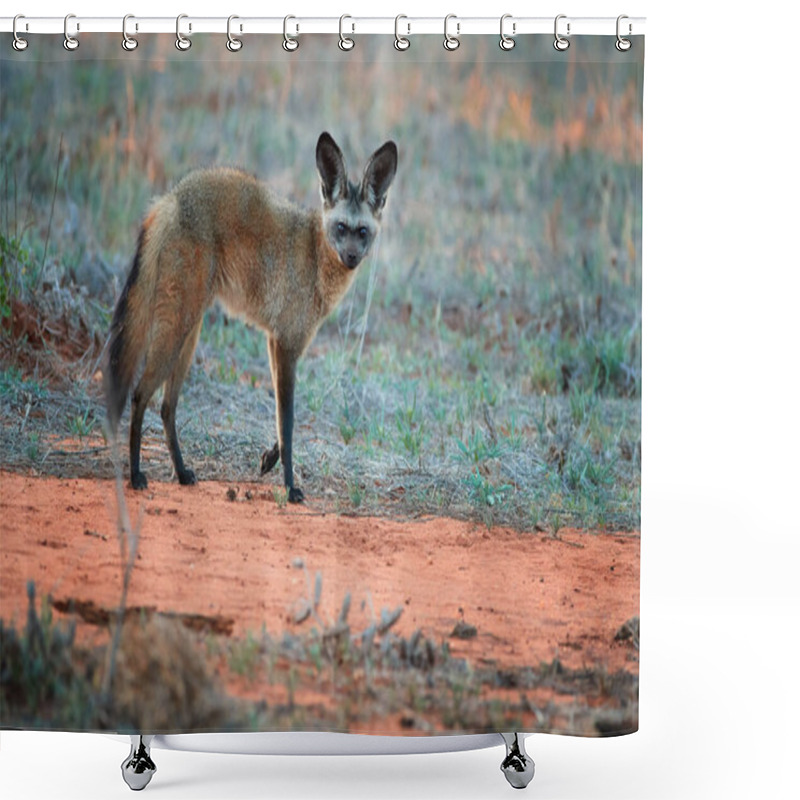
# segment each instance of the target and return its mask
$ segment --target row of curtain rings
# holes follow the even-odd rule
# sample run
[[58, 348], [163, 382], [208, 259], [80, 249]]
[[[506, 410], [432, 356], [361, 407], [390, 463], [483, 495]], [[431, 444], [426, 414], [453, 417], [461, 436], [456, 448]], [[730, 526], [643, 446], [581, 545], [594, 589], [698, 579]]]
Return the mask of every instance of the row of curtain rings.
[[[444, 20], [444, 34], [443, 47], [449, 51], [455, 51], [460, 45], [460, 25], [455, 14], [448, 14]], [[500, 19], [500, 36], [499, 45], [502, 50], [509, 51], [515, 46], [516, 25], [511, 14], [504, 14]], [[554, 27], [554, 48], [561, 53], [569, 48], [570, 22], [567, 23], [567, 37], [563, 36], [559, 31], [559, 21], [568, 18], [563, 14], [555, 16]], [[394, 47], [399, 51], [406, 51], [410, 46], [410, 23], [407, 23], [407, 36], [401, 36], [399, 31], [400, 21], [409, 18], [402, 14], [395, 17], [395, 36]], [[284, 18], [283, 33], [283, 48], [291, 53], [299, 47], [299, 34], [289, 34], [288, 25], [296, 17], [289, 15]], [[128, 21], [136, 18], [131, 14], [123, 16], [121, 46], [127, 51], [134, 51], [138, 45], [138, 40], [127, 32]], [[191, 47], [191, 39], [181, 32], [181, 20], [188, 18], [188, 14], [179, 14], [176, 20], [176, 48], [184, 52]], [[628, 19], [628, 15], [621, 15], [617, 18], [615, 48], [622, 53], [631, 49], [631, 40], [622, 36], [621, 29], [622, 21]], [[355, 45], [355, 40], [345, 35], [343, 27], [346, 20], [353, 18], [346, 13], [339, 18], [339, 48], [344, 51], [352, 50]], [[232, 34], [232, 22], [240, 17], [232, 15], [228, 18], [226, 48], [232, 52], [238, 52], [243, 46], [243, 41]], [[79, 40], [68, 32], [69, 21], [76, 18], [76, 14], [67, 14], [64, 20], [64, 48], [69, 51], [75, 51], [79, 45]], [[16, 15], [13, 20], [13, 48], [19, 52], [27, 48], [29, 42], [20, 36], [17, 29], [18, 20], [25, 19], [24, 15]], [[506, 22], [512, 19], [512, 35], [506, 33]], [[456, 35], [450, 32], [450, 20], [456, 20]]]

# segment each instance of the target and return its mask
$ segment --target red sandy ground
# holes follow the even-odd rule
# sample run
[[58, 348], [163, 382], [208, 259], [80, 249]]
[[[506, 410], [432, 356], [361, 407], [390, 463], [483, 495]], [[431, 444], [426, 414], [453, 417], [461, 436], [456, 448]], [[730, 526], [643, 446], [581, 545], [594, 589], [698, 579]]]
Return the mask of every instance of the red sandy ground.
[[[558, 658], [565, 667], [599, 666], [636, 672], [636, 666], [613, 638], [621, 625], [639, 612], [639, 534], [600, 534], [561, 530], [557, 539], [546, 533], [522, 533], [449, 519], [406, 522], [314, 512], [313, 499], [306, 506], [279, 508], [264, 486], [239, 484], [235, 501], [228, 498], [229, 485], [209, 482], [192, 487], [156, 483], [143, 493], [125, 490], [134, 525], [141, 518], [141, 540], [127, 605], [153, 607], [158, 611], [198, 615], [232, 621], [234, 637], [265, 629], [275, 638], [287, 629], [299, 634], [314, 623], [294, 623], [297, 607], [310, 593], [307, 576], [292, 563], [302, 558], [312, 582], [316, 572], [322, 573], [321, 619], [334, 622], [347, 592], [352, 593], [351, 628], [362, 631], [385, 608], [404, 607], [394, 631], [406, 637], [419, 628], [433, 641], [449, 640], [452, 655], [509, 667], [535, 665]], [[92, 601], [95, 605], [112, 610], [120, 600], [121, 574], [113, 485], [107, 481], [30, 477], [0, 471], [0, 618], [23, 622], [27, 608], [26, 583], [33, 579], [39, 595], [49, 594], [55, 600]], [[473, 639], [448, 638], [461, 618], [478, 629]]]

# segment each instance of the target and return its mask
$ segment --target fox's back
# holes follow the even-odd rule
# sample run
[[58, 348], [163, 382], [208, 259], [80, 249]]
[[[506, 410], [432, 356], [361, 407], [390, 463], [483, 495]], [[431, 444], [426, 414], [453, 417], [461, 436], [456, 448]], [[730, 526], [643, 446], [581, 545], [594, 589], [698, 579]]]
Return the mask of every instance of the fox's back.
[[[313, 249], [314, 214], [274, 195], [263, 182], [243, 171], [231, 167], [194, 170], [181, 180], [171, 192], [156, 201], [148, 220], [152, 219], [152, 243], [162, 252], [171, 250], [180, 256], [173, 261], [176, 277], [185, 282], [187, 262], [191, 262], [192, 271], [211, 295], [218, 297], [230, 310], [268, 328], [273, 328], [299, 284], [312, 283], [313, 276], [304, 274], [314, 268]], [[159, 267], [160, 281], [169, 280], [168, 270], [163, 262]]]
[[183, 234], [207, 244], [217, 244], [231, 238], [243, 241], [264, 235], [265, 228], [277, 224], [285, 224], [287, 217], [302, 213], [299, 209], [273, 195], [264, 184], [248, 173], [237, 169], [223, 167], [196, 170], [184, 177], [170, 193], [175, 198], [179, 224]]

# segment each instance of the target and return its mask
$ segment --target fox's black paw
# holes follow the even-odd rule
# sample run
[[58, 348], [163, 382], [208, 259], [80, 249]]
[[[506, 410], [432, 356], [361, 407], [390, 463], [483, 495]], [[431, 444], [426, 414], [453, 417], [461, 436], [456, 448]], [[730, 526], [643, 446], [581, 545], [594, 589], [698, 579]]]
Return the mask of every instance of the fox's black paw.
[[261, 469], [260, 473], [262, 476], [271, 471], [278, 461], [280, 457], [279, 444], [276, 442], [274, 446], [269, 450], [265, 451], [262, 455], [261, 462]]
[[142, 490], [147, 488], [148, 484], [147, 478], [143, 472], [139, 471], [131, 474], [131, 485], [133, 489], [138, 490]]
[[288, 493], [287, 498], [289, 503], [302, 503], [304, 500], [304, 494], [302, 490], [296, 487], [288, 488]]
[[197, 483], [197, 479], [192, 469], [186, 469], [178, 474], [179, 482], [182, 485], [194, 485]]

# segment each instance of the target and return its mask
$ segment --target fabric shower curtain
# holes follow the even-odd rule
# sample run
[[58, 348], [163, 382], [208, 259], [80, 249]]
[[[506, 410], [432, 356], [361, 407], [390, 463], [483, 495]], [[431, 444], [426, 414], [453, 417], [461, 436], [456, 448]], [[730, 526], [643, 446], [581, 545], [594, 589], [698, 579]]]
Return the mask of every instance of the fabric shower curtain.
[[0, 51], [0, 369], [0, 724], [3, 728], [160, 733], [227, 731], [331, 731], [412, 736], [516, 730], [591, 736], [630, 733], [638, 726], [643, 38], [621, 53], [611, 37], [577, 36], [563, 53], [548, 36], [528, 36], [504, 52], [495, 36], [469, 36], [450, 52], [436, 36], [419, 36], [402, 52], [385, 36], [355, 36], [352, 50], [342, 51], [335, 35], [302, 35], [296, 52], [285, 51], [278, 36], [252, 36], [234, 53], [219, 35], [199, 36], [181, 53], [170, 35], [141, 36], [136, 50], [123, 50], [119, 34], [84, 34], [74, 52], [39, 37], [20, 53], [4, 37]]

